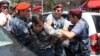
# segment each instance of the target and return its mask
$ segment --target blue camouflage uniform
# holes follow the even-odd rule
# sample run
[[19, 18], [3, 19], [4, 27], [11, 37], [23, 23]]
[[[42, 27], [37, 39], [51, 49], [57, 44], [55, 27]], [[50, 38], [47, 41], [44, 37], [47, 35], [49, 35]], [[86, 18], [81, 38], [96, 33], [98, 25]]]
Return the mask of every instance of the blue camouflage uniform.
[[27, 46], [30, 42], [29, 38], [28, 37], [28, 29], [27, 24], [29, 24], [20, 18], [22, 17], [20, 17], [17, 15], [13, 17], [12, 22], [13, 26], [13, 30], [14, 32], [13, 33], [16, 39], [17, 37], [18, 41]]
[[70, 48], [73, 54], [73, 56], [90, 56], [90, 51], [89, 46], [90, 42], [89, 44], [90, 40], [89, 42], [88, 31], [88, 24], [82, 19], [80, 19], [75, 25], [72, 29], [71, 31], [77, 34], [76, 35], [73, 40], [72, 38], [70, 41], [69, 49]]

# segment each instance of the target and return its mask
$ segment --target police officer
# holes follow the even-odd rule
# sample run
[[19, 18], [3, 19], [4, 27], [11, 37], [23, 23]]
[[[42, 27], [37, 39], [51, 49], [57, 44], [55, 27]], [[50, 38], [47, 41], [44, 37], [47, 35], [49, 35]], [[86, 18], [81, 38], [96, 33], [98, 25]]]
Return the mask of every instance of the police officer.
[[27, 18], [30, 14], [30, 3], [26, 2], [20, 2], [20, 4], [19, 2], [15, 8], [17, 11], [18, 9], [18, 14], [14, 15], [12, 21], [13, 27], [13, 31], [12, 31], [15, 37], [22, 43], [27, 46], [29, 44], [29, 40], [27, 36], [28, 32], [28, 31], [27, 27], [28, 29], [27, 25], [28, 23], [27, 22]]
[[70, 39], [70, 47], [73, 54], [73, 56], [90, 56], [89, 42], [88, 31], [88, 25], [85, 20], [84, 20], [81, 18], [82, 12], [83, 11], [77, 8], [76, 9], [72, 9], [69, 11], [69, 15], [71, 23], [73, 23], [75, 26], [71, 29], [70, 33], [68, 30], [68, 32], [61, 30], [59, 30], [62, 34], [63, 35], [66, 37], [63, 39], [67, 38], [65, 39]]
[[32, 20], [32, 14], [39, 13], [37, 14], [42, 14], [42, 6], [39, 4], [37, 4], [33, 6], [31, 11], [30, 16], [29, 18], [30, 22], [29, 24], [33, 23], [31, 22]]
[[38, 4], [34, 6], [33, 5], [32, 11], [36, 13], [42, 14], [42, 6]]

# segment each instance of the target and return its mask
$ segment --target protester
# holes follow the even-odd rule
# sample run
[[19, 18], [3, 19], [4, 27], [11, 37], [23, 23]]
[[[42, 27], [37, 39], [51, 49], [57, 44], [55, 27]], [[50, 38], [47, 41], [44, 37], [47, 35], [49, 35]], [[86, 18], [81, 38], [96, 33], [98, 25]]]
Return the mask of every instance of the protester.
[[[46, 19], [46, 23], [50, 26], [52, 26], [52, 28], [56, 29], [54, 30], [61, 29], [67, 31], [67, 29], [69, 25], [68, 21], [61, 16], [63, 11], [63, 5], [62, 7], [61, 3], [58, 3], [57, 5], [56, 3], [53, 9], [53, 14], [48, 15]], [[64, 49], [62, 43], [58, 42], [60, 41], [60, 38], [57, 42], [59, 43], [56, 43], [55, 47], [55, 51], [53, 52], [55, 52], [55, 56], [62, 56], [63, 55], [63, 51]]]
[[31, 48], [30, 49], [34, 51], [37, 55], [38, 56], [54, 56], [54, 49], [53, 45], [52, 38], [56, 40], [58, 38], [60, 38], [60, 34], [57, 34], [55, 30], [54, 32], [54, 29], [50, 27], [45, 23], [44, 24], [44, 20], [42, 16], [43, 15], [41, 15], [37, 13], [35, 13], [34, 15], [33, 13], [32, 20], [32, 24], [30, 28], [29, 27], [30, 37], [32, 41], [30, 46]]

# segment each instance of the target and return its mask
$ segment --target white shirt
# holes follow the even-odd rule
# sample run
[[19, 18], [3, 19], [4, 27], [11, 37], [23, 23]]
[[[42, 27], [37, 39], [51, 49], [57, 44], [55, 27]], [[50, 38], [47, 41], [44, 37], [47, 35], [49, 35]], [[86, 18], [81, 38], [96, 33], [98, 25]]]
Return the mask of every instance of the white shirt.
[[[64, 24], [68, 29], [69, 25], [71, 25], [71, 22], [66, 19], [64, 19]], [[53, 14], [49, 14], [46, 19], [47, 20], [51, 20], [52, 21], [54, 17], [53, 18]]]
[[7, 21], [6, 15], [4, 13], [0, 13], [0, 26], [6, 25], [5, 24]]

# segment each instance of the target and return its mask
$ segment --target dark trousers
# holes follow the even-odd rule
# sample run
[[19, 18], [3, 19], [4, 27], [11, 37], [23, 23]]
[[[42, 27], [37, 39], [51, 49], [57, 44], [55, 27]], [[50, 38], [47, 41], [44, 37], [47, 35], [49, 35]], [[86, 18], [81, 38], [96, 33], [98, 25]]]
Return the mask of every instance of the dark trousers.
[[63, 54], [63, 52], [64, 48], [62, 44], [57, 44], [56, 46], [55, 44], [54, 51], [54, 56], [62, 56]]
[[36, 49], [32, 50], [36, 53], [37, 56], [54, 56], [53, 50], [55, 49], [51, 48], [48, 48], [46, 49]]
[[70, 42], [70, 45], [67, 47], [63, 47], [65, 48], [66, 56], [90, 56], [90, 51], [87, 44], [85, 44], [80, 42], [74, 41], [76, 42]]

